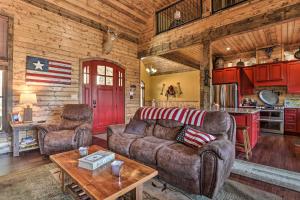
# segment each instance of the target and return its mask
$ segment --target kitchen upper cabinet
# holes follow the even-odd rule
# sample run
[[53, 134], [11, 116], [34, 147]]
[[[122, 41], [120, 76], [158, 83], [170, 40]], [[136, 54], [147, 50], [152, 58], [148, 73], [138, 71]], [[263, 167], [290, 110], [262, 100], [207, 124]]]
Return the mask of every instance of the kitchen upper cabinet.
[[234, 68], [226, 68], [213, 70], [212, 75], [213, 73], [212, 81], [214, 85], [220, 84], [224, 84], [237, 83], [238, 81], [238, 74], [239, 70], [238, 69], [233, 67]]
[[222, 84], [223, 82], [223, 70], [213, 70], [212, 75], [213, 76], [212, 79], [213, 84]]
[[286, 73], [286, 64], [284, 63], [276, 63], [272, 64], [268, 64], [258, 65], [254, 68], [255, 72], [255, 77], [254, 75], [255, 81], [255, 86], [284, 86], [287, 84]]
[[262, 66], [257, 66], [255, 69], [255, 78], [256, 82], [265, 82], [269, 80], [269, 69], [268, 65], [260, 65]]
[[299, 93], [300, 95], [300, 63], [299, 61], [297, 62], [291, 62], [287, 64], [287, 87], [288, 93]]
[[245, 67], [241, 69], [240, 74], [241, 78], [240, 79], [240, 87], [241, 95], [249, 95], [254, 94], [253, 74], [253, 67]]

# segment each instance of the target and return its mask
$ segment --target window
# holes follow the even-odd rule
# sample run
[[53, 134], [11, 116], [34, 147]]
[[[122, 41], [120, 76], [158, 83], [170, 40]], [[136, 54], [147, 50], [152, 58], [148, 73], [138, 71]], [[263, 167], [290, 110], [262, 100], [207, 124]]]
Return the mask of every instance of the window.
[[140, 105], [141, 107], [145, 106], [145, 83], [142, 81], [141, 80], [140, 87], [141, 88], [140, 95]]
[[113, 77], [114, 71], [112, 67], [100, 65], [97, 65], [97, 77], [96, 81], [97, 85], [100, 85], [113, 86]]
[[8, 26], [8, 18], [3, 16], [0, 16], [0, 59], [4, 59], [7, 60], [8, 48], [7, 42]]
[[83, 82], [85, 85], [89, 84], [89, 78], [90, 80], [89, 71], [90, 67], [89, 66], [85, 66], [84, 68], [83, 77]]
[[118, 80], [118, 86], [121, 87], [123, 86], [123, 73], [119, 71]]

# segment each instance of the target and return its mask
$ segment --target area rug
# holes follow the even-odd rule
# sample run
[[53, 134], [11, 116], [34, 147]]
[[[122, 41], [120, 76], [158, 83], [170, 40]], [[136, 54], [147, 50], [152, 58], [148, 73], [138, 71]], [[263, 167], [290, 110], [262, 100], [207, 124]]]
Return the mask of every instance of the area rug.
[[267, 166], [249, 162], [241, 160], [236, 159], [233, 166], [232, 173], [240, 175], [257, 180], [275, 185], [283, 187], [300, 192], [300, 173], [290, 171], [272, 167]]
[[[71, 200], [71, 197], [62, 193], [60, 189], [59, 179], [54, 177], [59, 175], [55, 164], [48, 164], [37, 168], [26, 170], [0, 177], [0, 200], [15, 200], [19, 199], [26, 200]], [[275, 195], [250, 187], [234, 181], [227, 181], [224, 186], [215, 199], [220, 200], [262, 200], [280, 200], [281, 198]], [[175, 187], [167, 185], [167, 189], [163, 190], [164, 186], [164, 182], [156, 178], [145, 183], [144, 187], [143, 200], [207, 200], [208, 198], [201, 196], [187, 194]]]

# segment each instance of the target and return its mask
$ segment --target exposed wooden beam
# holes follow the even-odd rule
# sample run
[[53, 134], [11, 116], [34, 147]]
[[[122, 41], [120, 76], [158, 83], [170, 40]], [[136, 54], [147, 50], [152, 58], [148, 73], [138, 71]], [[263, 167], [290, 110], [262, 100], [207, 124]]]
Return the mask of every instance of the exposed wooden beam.
[[[108, 27], [108, 26], [90, 19], [86, 17], [79, 15], [64, 8], [58, 6], [52, 3], [50, 3], [45, 0], [21, 0], [37, 7], [48, 11], [59, 15], [79, 23], [83, 24], [101, 31], [106, 32]], [[120, 31], [119, 38], [135, 43], [138, 43], [138, 37], [134, 37], [126, 33]]]
[[200, 63], [198, 64], [193, 62], [186, 58], [187, 57], [178, 52], [172, 52], [165, 54], [159, 56], [161, 57], [178, 63], [188, 66], [192, 68], [194, 68], [198, 70], [200, 69]]
[[275, 23], [281, 23], [296, 18], [300, 18], [300, 2], [291, 6], [289, 6], [275, 10], [270, 11], [266, 13], [252, 17], [233, 23], [215, 28], [210, 28], [196, 34], [187, 36], [183, 38], [156, 46], [144, 51], [139, 52], [139, 57], [143, 57], [153, 55], [159, 55], [167, 53], [175, 50], [179, 48], [187, 47], [192, 45], [202, 43], [207, 40], [214, 41], [221, 38], [232, 35], [239, 34], [246, 32], [250, 30], [256, 30], [265, 26], [271, 25]]

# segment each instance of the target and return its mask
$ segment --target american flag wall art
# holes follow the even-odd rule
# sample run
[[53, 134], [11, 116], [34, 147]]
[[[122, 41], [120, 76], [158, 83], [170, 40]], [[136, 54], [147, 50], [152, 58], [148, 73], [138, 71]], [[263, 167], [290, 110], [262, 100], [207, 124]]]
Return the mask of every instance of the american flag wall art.
[[28, 56], [27, 55], [26, 62], [26, 83], [31, 83], [45, 85], [60, 84], [67, 85], [71, 85], [71, 75], [72, 67], [70, 63], [63, 62], [59, 61], [50, 60], [43, 58]]

